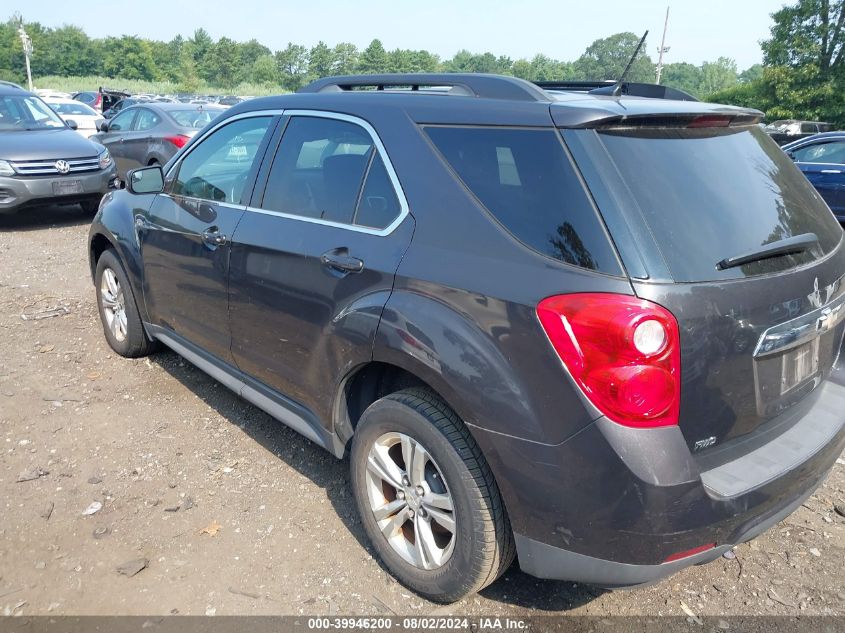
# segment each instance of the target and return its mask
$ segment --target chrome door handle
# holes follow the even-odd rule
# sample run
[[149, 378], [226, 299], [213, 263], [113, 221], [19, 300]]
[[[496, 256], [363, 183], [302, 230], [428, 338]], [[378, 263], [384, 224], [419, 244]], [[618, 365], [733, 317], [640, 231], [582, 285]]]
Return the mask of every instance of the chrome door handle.
[[202, 235], [203, 241], [210, 246], [221, 246], [226, 244], [228, 240], [227, 235], [220, 233], [218, 227], [210, 227], [203, 232]]

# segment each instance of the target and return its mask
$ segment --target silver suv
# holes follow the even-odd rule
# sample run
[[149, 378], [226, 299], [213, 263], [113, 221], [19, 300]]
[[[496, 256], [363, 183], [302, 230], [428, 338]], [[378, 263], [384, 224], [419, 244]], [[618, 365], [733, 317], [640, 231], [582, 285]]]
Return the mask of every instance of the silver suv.
[[13, 86], [0, 84], [0, 213], [12, 213], [24, 208], [49, 204], [81, 204], [86, 211], [95, 212], [100, 200], [116, 176], [116, 169], [108, 151], [73, 132], [75, 125], [63, 121], [51, 108], [35, 95]]

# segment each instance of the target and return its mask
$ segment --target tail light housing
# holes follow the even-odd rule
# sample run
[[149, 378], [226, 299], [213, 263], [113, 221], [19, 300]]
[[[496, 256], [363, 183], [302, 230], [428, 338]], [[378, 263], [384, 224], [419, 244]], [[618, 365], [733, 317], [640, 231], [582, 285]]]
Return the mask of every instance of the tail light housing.
[[573, 378], [594, 406], [614, 422], [630, 427], [649, 428], [678, 424], [680, 397], [680, 345], [677, 321], [671, 313], [660, 305], [631, 296], [601, 293], [582, 293], [549, 297], [540, 302], [537, 308], [537, 315], [553, 347]]
[[189, 141], [191, 137], [183, 134], [178, 134], [180, 135], [167, 136], [163, 139], [173, 144], [180, 149]]

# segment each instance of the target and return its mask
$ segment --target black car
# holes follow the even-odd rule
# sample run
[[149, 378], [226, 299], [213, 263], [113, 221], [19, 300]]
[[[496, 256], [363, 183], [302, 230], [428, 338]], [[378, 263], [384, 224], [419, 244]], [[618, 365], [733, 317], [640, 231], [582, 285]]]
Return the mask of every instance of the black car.
[[493, 582], [516, 557], [526, 573], [614, 587], [651, 582], [692, 564], [707, 562], [781, 521], [814, 492], [845, 447], [845, 388], [837, 374], [845, 311], [843, 230], [794, 164], [759, 127], [758, 111], [686, 101], [615, 96], [613, 85], [582, 93], [548, 89], [508, 77], [457, 74], [344, 77], [319, 80], [293, 95], [256, 99], [233, 107], [186, 145], [167, 166], [130, 171], [126, 190], [110, 193], [90, 229], [90, 259], [105, 336], [117, 354], [137, 358], [165, 344], [250, 401], [338, 457], [350, 456], [352, 491], [372, 545], [399, 580], [431, 600], [454, 601]]

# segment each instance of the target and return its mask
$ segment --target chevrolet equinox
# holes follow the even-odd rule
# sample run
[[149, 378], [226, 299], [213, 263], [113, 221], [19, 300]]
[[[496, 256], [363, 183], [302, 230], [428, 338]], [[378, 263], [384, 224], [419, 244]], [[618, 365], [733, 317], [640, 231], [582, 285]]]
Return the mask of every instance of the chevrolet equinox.
[[617, 587], [651, 583], [687, 566], [709, 561], [782, 520], [814, 492], [845, 447], [845, 387], [837, 381], [845, 302], [843, 230], [799, 170], [758, 125], [761, 112], [676, 98], [636, 96], [637, 90], [537, 85], [506, 76], [421, 74], [325, 78], [291, 95], [249, 100], [223, 113], [166, 164], [130, 171], [125, 189], [108, 193], [90, 229], [90, 263], [106, 340], [119, 355], [138, 358], [163, 343], [249, 401], [341, 459], [349, 455], [351, 487], [366, 533], [383, 562], [402, 583], [432, 600], [452, 602], [493, 582], [515, 559], [528, 575]]

